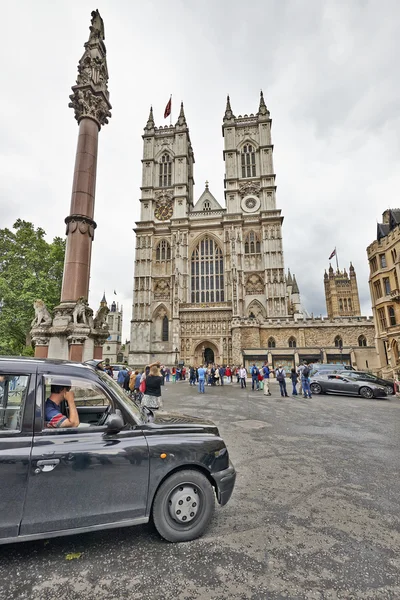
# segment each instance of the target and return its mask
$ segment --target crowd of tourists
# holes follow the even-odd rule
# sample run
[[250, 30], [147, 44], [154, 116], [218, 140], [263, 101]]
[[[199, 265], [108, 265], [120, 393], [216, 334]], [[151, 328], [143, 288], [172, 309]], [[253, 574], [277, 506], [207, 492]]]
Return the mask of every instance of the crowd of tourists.
[[[290, 379], [292, 386], [291, 395], [295, 396], [303, 394], [303, 398], [311, 398], [310, 382], [311, 366], [305, 361], [297, 368], [292, 368], [287, 374], [282, 364], [279, 364], [277, 368], [271, 368], [266, 361], [259, 368], [254, 362], [247, 371], [245, 365], [237, 366], [210, 364], [198, 367], [194, 366], [186, 367], [164, 367], [158, 362], [148, 365], [142, 370], [132, 370], [127, 365], [118, 371], [117, 384], [142, 406], [155, 411], [163, 406], [161, 388], [167, 382], [189, 381], [190, 386], [198, 386], [199, 393], [205, 393], [205, 386], [222, 386], [226, 384], [240, 384], [242, 389], [247, 387], [247, 380], [251, 378], [251, 391], [258, 391], [263, 390], [264, 395], [271, 395], [270, 388], [270, 380], [273, 376], [278, 383], [282, 397], [288, 397], [287, 385], [286, 380]], [[105, 371], [113, 378], [113, 370], [111, 366], [106, 366]]]
[[[204, 386], [222, 386], [227, 383], [235, 383], [240, 384], [241, 388], [246, 388], [248, 378], [251, 378], [251, 385], [252, 391], [256, 391], [263, 390], [265, 395], [271, 395], [269, 383], [270, 378], [274, 377], [279, 384], [281, 396], [288, 397], [286, 379], [289, 378], [292, 384], [292, 395], [296, 396], [302, 393], [304, 398], [311, 398], [310, 381], [311, 366], [305, 361], [298, 368], [294, 368], [287, 374], [282, 364], [275, 369], [270, 367], [266, 361], [260, 368], [255, 363], [247, 370], [244, 365], [236, 366], [205, 365], [201, 367], [189, 367], [189, 383], [194, 386], [198, 384], [200, 393], [204, 393]], [[296, 389], [299, 384], [299, 391]]]

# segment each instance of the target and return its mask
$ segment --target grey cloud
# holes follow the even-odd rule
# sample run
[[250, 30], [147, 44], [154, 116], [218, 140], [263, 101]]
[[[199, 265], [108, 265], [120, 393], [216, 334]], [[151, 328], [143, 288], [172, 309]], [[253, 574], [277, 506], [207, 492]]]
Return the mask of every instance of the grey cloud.
[[[375, 236], [376, 220], [387, 206], [397, 204], [399, 184], [398, 107], [400, 90], [397, 74], [397, 58], [400, 54], [399, 22], [400, 10], [395, 0], [344, 3], [316, 0], [289, 1], [257, 0], [246, 4], [237, 0], [190, 2], [180, 0], [140, 2], [104, 0], [99, 8], [105, 22], [113, 117], [100, 135], [95, 219], [98, 223], [93, 250], [90, 302], [97, 305], [105, 289], [110, 302], [115, 287], [125, 312], [124, 336], [128, 336], [131, 313], [135, 221], [139, 218], [142, 146], [141, 135], [152, 103], [157, 125], [164, 124], [163, 111], [169, 95], [173, 94], [173, 123], [183, 99], [195, 155], [195, 198], [200, 196], [207, 178], [217, 200], [223, 204], [222, 118], [228, 91], [235, 115], [257, 111], [259, 91], [262, 87], [273, 119], [274, 160], [278, 186], [277, 205], [283, 210], [285, 263], [295, 273], [308, 311], [325, 314], [323, 275], [332, 248], [337, 245], [341, 266], [355, 265], [364, 312], [369, 313], [368, 268], [365, 249]], [[64, 234], [64, 218], [68, 214], [78, 127], [68, 106], [69, 89], [76, 79], [76, 66], [86, 41], [93, 2], [86, 0], [75, 2], [42, 0], [35, 3], [23, 0], [10, 4], [4, 12], [0, 54], [3, 89], [0, 129], [2, 226], [10, 226], [17, 217], [28, 218], [45, 229], [50, 237]]]

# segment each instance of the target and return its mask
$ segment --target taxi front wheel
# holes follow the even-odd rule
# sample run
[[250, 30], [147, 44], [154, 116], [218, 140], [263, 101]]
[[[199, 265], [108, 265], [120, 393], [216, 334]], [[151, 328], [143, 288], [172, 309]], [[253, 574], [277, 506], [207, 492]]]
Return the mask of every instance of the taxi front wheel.
[[215, 496], [213, 488], [206, 476], [195, 470], [188, 470], [177, 471], [165, 480], [156, 493], [152, 512], [154, 525], [161, 536], [166, 540], [172, 542], [190, 541], [199, 537], [204, 533], [213, 515], [215, 507]]

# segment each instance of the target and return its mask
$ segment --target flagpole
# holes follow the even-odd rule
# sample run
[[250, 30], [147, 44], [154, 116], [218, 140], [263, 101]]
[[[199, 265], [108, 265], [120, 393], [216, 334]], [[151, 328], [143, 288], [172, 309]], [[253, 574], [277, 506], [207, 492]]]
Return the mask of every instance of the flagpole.
[[338, 256], [337, 251], [335, 246], [335, 254], [337, 266], [337, 271], [339, 272]]
[[172, 95], [171, 93], [170, 98], [171, 107], [170, 114], [170, 125], [172, 125]]

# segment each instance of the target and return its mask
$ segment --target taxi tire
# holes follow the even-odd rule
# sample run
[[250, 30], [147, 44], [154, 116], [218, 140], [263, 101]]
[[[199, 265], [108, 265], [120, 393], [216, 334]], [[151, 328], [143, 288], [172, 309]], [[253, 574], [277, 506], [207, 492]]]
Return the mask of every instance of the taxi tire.
[[[193, 469], [186, 469], [177, 472], [168, 477], [161, 485], [158, 490], [154, 500], [152, 512], [153, 522], [157, 530], [161, 537], [170, 542], [182, 542], [194, 540], [202, 535], [208, 527], [214, 513], [215, 507], [215, 495], [213, 487], [205, 475], [198, 471]], [[171, 517], [169, 505], [171, 496], [176, 488], [187, 485], [193, 486], [197, 490], [199, 502], [198, 513], [193, 521], [186, 524], [177, 522]]]

